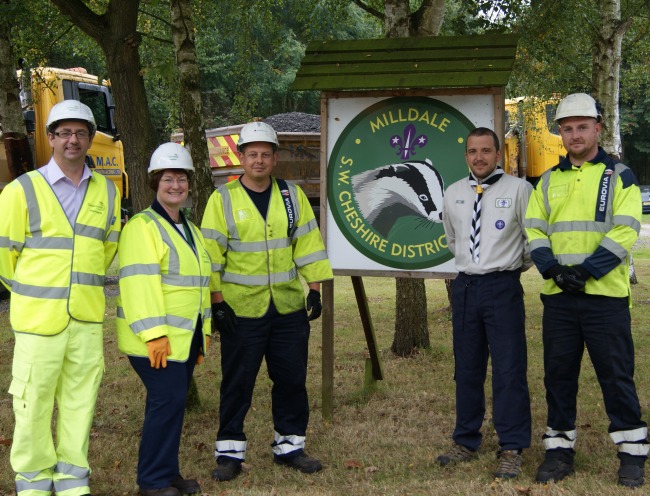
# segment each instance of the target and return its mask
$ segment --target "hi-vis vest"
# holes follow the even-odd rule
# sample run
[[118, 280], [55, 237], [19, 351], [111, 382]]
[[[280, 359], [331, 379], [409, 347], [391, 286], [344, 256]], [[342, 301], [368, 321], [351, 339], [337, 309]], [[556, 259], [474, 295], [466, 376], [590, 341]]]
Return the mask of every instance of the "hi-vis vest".
[[120, 294], [116, 319], [119, 350], [131, 356], [147, 356], [147, 341], [164, 336], [168, 336], [172, 353], [166, 359], [177, 361], [187, 361], [195, 328], [200, 314], [203, 320], [203, 335], [211, 334], [211, 309], [209, 289], [211, 262], [199, 229], [188, 221], [195, 243], [196, 253], [191, 246], [171, 224], [152, 209], [148, 208], [131, 219], [125, 227], [120, 240], [118, 251], [120, 267]]
[[[585, 287], [585, 293], [615, 297], [628, 297], [630, 293], [629, 270], [629, 251], [638, 238], [641, 218], [641, 195], [633, 174], [627, 166], [614, 162], [601, 148], [593, 163], [586, 162], [576, 169], [567, 159], [543, 174], [531, 196], [526, 215], [526, 231], [534, 261], [536, 250], [552, 250], [552, 255], [561, 265], [576, 265], [582, 263], [600, 247], [619, 258], [621, 263], [598, 279], [590, 276]], [[542, 291], [543, 295], [562, 292], [552, 279], [546, 279]]]
[[293, 184], [288, 184], [296, 220], [292, 232], [288, 232], [288, 215], [277, 182], [273, 179], [271, 196], [265, 221], [239, 181], [232, 181], [218, 188], [210, 197], [203, 217], [202, 230], [213, 264], [211, 284], [211, 292], [221, 291], [225, 300], [233, 309], [236, 315], [242, 317], [259, 318], [267, 312], [271, 299], [280, 314], [286, 314], [303, 309], [305, 305], [304, 290], [298, 276], [298, 272], [308, 283], [331, 279], [333, 274], [313, 211], [305, 194]]
[[0, 275], [11, 290], [10, 316], [12, 328], [18, 332], [51, 335], [61, 332], [68, 324], [70, 318], [85, 322], [103, 323], [105, 306], [104, 287], [105, 271], [115, 256], [120, 226], [120, 200], [114, 184], [97, 173], [93, 173], [74, 226], [70, 224], [62, 207], [47, 180], [36, 170], [21, 176], [4, 189], [0, 203], [3, 219], [0, 231]]

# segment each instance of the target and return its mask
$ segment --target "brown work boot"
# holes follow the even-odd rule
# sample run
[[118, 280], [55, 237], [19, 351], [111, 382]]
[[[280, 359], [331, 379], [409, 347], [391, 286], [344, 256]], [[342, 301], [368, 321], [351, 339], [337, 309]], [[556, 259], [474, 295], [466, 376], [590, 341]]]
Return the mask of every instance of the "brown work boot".
[[437, 457], [438, 463], [443, 466], [446, 466], [452, 463], [462, 462], [469, 461], [477, 457], [478, 453], [467, 448], [461, 445], [454, 443], [454, 444], [449, 451]]
[[522, 455], [518, 450], [499, 450], [497, 453], [498, 462], [497, 469], [494, 474], [495, 478], [511, 479], [517, 477], [521, 473]]

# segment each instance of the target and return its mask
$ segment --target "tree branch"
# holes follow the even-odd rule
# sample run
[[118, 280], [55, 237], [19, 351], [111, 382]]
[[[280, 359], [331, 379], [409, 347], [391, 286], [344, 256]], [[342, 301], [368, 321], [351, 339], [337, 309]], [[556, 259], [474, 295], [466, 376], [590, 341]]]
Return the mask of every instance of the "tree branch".
[[138, 35], [139, 34], [143, 37], [147, 37], [156, 41], [161, 42], [159, 43], [172, 44], [173, 46], [173, 41], [170, 39], [164, 39], [157, 36], [151, 34], [138, 31]]
[[172, 25], [169, 20], [167, 20], [155, 14], [148, 12], [143, 9], [139, 9], [139, 13], [140, 12], [161, 22], [170, 28], [172, 28]]
[[356, 5], [361, 9], [370, 14], [376, 17], [382, 21], [384, 21], [385, 17], [384, 13], [381, 12], [373, 8], [366, 4], [361, 0], [352, 0], [352, 3]]
[[95, 13], [84, 4], [82, 0], [50, 0], [59, 10], [62, 14], [70, 18], [72, 23], [95, 39], [100, 38], [102, 30], [106, 27], [106, 22], [105, 15], [99, 15]]

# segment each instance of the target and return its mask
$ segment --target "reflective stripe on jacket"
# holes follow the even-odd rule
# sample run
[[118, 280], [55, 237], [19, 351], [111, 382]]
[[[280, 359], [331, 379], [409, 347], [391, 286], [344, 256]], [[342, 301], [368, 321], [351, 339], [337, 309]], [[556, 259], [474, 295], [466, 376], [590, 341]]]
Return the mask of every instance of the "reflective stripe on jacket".
[[126, 224], [119, 243], [118, 254], [120, 269], [118, 308], [116, 320], [119, 350], [131, 356], [147, 356], [147, 341], [164, 336], [169, 337], [172, 353], [167, 360], [186, 361], [189, 355], [193, 334], [197, 324], [198, 316], [202, 315], [204, 335], [211, 333], [211, 312], [209, 287], [211, 262], [199, 229], [188, 221], [195, 244], [196, 252], [181, 234], [166, 220], [150, 207], [135, 216]]
[[21, 176], [7, 186], [0, 197], [0, 209], [3, 218], [0, 224], [0, 278], [12, 291], [10, 311], [11, 326], [15, 331], [46, 335], [58, 334], [67, 326], [70, 318], [85, 322], [103, 323], [105, 309], [104, 286], [105, 271], [115, 256], [120, 227], [120, 200], [114, 184], [98, 173], [93, 173], [73, 227], [69, 221], [50, 185], [40, 172], [34, 171]]
[[264, 315], [272, 299], [279, 313], [286, 314], [305, 308], [304, 290], [298, 277], [299, 273], [308, 283], [331, 279], [333, 275], [318, 226], [308, 199], [301, 189], [292, 184], [288, 184], [296, 216], [295, 229], [289, 234], [287, 213], [277, 182], [272, 178], [272, 190], [266, 220], [261, 215], [240, 181], [233, 181], [218, 188], [210, 197], [203, 217], [202, 230], [213, 264], [211, 292], [220, 291], [237, 316], [257, 318]]
[[[526, 230], [531, 249], [531, 255], [542, 275], [557, 261], [564, 266], [582, 264], [595, 276], [588, 279], [585, 289], [585, 293], [616, 297], [627, 297], [630, 293], [628, 253], [638, 238], [641, 218], [641, 200], [640, 191], [633, 173], [627, 166], [613, 161], [601, 148], [593, 163], [587, 161], [579, 167], [573, 167], [567, 159], [542, 175], [531, 197], [526, 214]], [[562, 292], [552, 279], [547, 279], [542, 290], [545, 295]]]

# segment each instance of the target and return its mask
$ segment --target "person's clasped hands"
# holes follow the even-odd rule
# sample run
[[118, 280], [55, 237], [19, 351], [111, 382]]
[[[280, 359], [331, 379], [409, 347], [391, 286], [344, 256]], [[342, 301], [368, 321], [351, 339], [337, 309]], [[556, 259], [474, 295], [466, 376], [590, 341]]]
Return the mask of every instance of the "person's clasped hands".
[[564, 291], [573, 292], [583, 291], [587, 281], [591, 275], [582, 265], [570, 266], [558, 264], [547, 270], [548, 274], [554, 281], [558, 287]]

